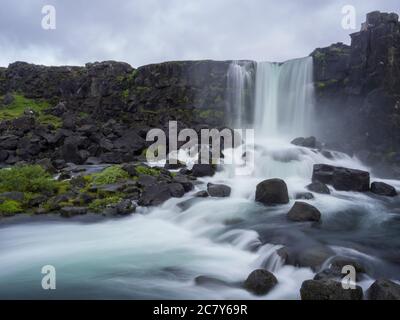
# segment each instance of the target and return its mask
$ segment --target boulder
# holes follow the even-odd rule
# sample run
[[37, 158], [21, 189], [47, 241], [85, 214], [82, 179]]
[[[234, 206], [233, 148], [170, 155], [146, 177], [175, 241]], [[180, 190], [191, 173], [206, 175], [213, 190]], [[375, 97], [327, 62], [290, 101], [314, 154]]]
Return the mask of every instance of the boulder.
[[286, 184], [283, 180], [279, 179], [269, 179], [262, 182], [257, 185], [256, 189], [256, 193], [255, 200], [262, 203], [266, 205], [270, 205], [287, 204], [289, 200], [288, 192]]
[[118, 215], [127, 215], [132, 213], [135, 211], [136, 207], [132, 202], [131, 200], [127, 199], [125, 199], [116, 204], [115, 207]]
[[321, 214], [319, 210], [313, 206], [309, 204], [304, 202], [296, 201], [294, 205], [290, 210], [287, 215], [287, 218], [292, 221], [300, 222], [307, 221], [314, 221], [318, 222], [321, 218]]
[[318, 143], [316, 138], [313, 136], [310, 137], [305, 137], [307, 138], [301, 137], [299, 137], [290, 142], [292, 143], [291, 144], [304, 147], [311, 148], [315, 148], [319, 147], [320, 144]]
[[311, 268], [316, 271], [331, 257], [335, 255], [335, 252], [327, 246], [319, 245], [314, 245], [305, 247], [304, 246], [296, 247], [283, 247], [277, 250], [277, 254], [281, 257], [286, 265], [290, 265], [298, 267], [307, 267]]
[[367, 298], [370, 300], [400, 300], [400, 285], [389, 280], [385, 279], [379, 279], [374, 282], [367, 291]]
[[177, 174], [173, 179], [174, 182], [180, 183], [183, 187], [186, 193], [194, 189], [194, 187], [193, 182], [189, 180], [186, 176], [179, 174]]
[[331, 279], [325, 280], [308, 280], [303, 282], [300, 291], [302, 301], [303, 300], [363, 300], [363, 292], [362, 288], [358, 286], [354, 289], [345, 289], [342, 287], [342, 283]]
[[253, 271], [248, 277], [244, 283], [244, 287], [249, 291], [257, 295], [265, 295], [278, 284], [278, 281], [274, 275], [270, 272], [266, 270], [262, 269], [258, 269]]
[[313, 170], [312, 182], [320, 182], [325, 184], [332, 185], [336, 190], [343, 191], [353, 191], [364, 192], [369, 191], [370, 187], [370, 176], [368, 172], [360, 170], [333, 166], [324, 164], [315, 164]]
[[204, 198], [209, 197], [209, 195], [207, 191], [203, 190], [201, 190], [194, 194], [194, 197]]
[[231, 193], [231, 188], [228, 186], [221, 184], [215, 184], [209, 183], [207, 184], [207, 188], [208, 194], [212, 197], [229, 197]]
[[392, 197], [397, 196], [397, 192], [395, 188], [392, 186], [383, 182], [373, 182], [371, 185], [371, 192], [375, 194], [385, 196]]
[[194, 164], [191, 170], [192, 175], [195, 177], [200, 177], [213, 176], [215, 173], [215, 166], [211, 164]]
[[7, 106], [13, 103], [15, 99], [13, 95], [10, 93], [6, 93], [8, 94], [5, 94], [2, 100], [3, 105]]
[[185, 193], [184, 189], [182, 185], [178, 183], [173, 183], [169, 184], [165, 183], [158, 183], [160, 184], [151, 185], [145, 188], [141, 195], [140, 200], [139, 198], [138, 204], [142, 206], [156, 206], [161, 204], [167, 200], [173, 197], [182, 197]]
[[313, 192], [323, 194], [330, 194], [330, 191], [326, 184], [322, 183], [318, 181], [314, 182], [306, 186], [307, 189]]
[[299, 192], [301, 193], [296, 193], [295, 198], [298, 200], [310, 200], [314, 199], [314, 195], [312, 193], [308, 192]]

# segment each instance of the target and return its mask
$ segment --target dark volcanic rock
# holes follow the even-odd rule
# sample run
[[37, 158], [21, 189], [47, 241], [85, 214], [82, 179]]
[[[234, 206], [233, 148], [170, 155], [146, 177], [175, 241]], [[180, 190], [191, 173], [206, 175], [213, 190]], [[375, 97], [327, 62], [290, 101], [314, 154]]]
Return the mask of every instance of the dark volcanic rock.
[[311, 136], [306, 138], [302, 137], [297, 138], [292, 141], [291, 140], [291, 144], [304, 147], [311, 148], [316, 148], [320, 145], [317, 141], [315, 137]]
[[356, 289], [343, 289], [341, 282], [336, 281], [328, 279], [329, 280], [310, 280], [304, 281], [301, 287], [300, 292], [302, 300], [362, 300], [363, 296], [363, 291], [361, 287], [357, 286], [356, 285]]
[[198, 191], [194, 196], [196, 197], [203, 198], [209, 197], [209, 195], [207, 191], [203, 190], [202, 191]]
[[256, 193], [255, 200], [262, 203], [266, 205], [287, 204], [289, 200], [288, 192], [286, 184], [283, 180], [279, 179], [270, 179], [261, 182], [257, 185], [256, 189]]
[[264, 295], [266, 294], [277, 285], [278, 281], [274, 275], [270, 272], [263, 269], [259, 269], [252, 272], [248, 277], [244, 283], [244, 287], [249, 291], [257, 295]]
[[62, 207], [60, 211], [62, 217], [70, 217], [78, 215], [83, 215], [87, 213], [87, 208], [85, 207]]
[[212, 176], [215, 174], [215, 166], [210, 164], [194, 164], [191, 170], [193, 176], [197, 177], [201, 177]]
[[282, 247], [281, 249], [277, 250], [277, 254], [282, 258], [285, 264], [290, 265], [302, 267], [309, 267], [316, 271], [331, 257], [335, 255], [334, 251], [328, 247], [320, 245], [314, 245], [306, 248], [302, 247]]
[[207, 188], [208, 194], [212, 197], [229, 197], [231, 193], [231, 188], [228, 186], [221, 184], [215, 184], [209, 183], [207, 184]]
[[367, 291], [367, 298], [370, 300], [400, 300], [400, 285], [389, 280], [385, 279], [380, 279], [375, 281]]
[[392, 197], [397, 196], [398, 193], [397, 193], [396, 189], [392, 186], [383, 182], [373, 182], [371, 185], [371, 192], [376, 194], [379, 195]]
[[336, 190], [343, 191], [355, 191], [364, 192], [369, 191], [370, 176], [368, 172], [360, 170], [338, 167], [333, 166], [324, 164], [315, 164], [313, 170], [312, 182], [320, 182], [325, 184], [332, 185]]
[[295, 197], [297, 201], [298, 200], [310, 200], [314, 199], [314, 195], [310, 192], [299, 192], [301, 193], [296, 193]]
[[330, 194], [330, 190], [329, 189], [325, 184], [318, 181], [312, 183], [305, 187], [307, 188], [307, 189], [316, 193], [325, 194]]
[[154, 184], [146, 187], [143, 192], [138, 202], [139, 205], [144, 206], [156, 206], [161, 204], [167, 200], [173, 197], [181, 197], [184, 195], [185, 191], [182, 185], [178, 183], [173, 183], [169, 184], [165, 183], [160, 183], [158, 184]]
[[321, 218], [321, 214], [319, 210], [313, 206], [304, 202], [296, 201], [294, 205], [290, 210], [287, 215], [287, 218], [292, 221], [300, 222], [307, 221], [314, 221], [318, 222]]

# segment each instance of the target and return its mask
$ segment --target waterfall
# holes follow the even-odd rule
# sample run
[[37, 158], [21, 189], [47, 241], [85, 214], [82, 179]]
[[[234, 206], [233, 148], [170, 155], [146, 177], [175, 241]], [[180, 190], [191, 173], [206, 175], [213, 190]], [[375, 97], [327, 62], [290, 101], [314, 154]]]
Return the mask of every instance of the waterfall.
[[247, 116], [249, 114], [248, 109], [251, 105], [251, 98], [253, 94], [253, 82], [252, 63], [247, 61], [233, 61], [230, 65], [228, 70], [227, 79], [228, 94], [227, 101], [227, 113], [229, 116], [229, 123], [236, 128], [242, 128], [243, 126], [248, 124], [249, 120]]
[[254, 125], [260, 134], [269, 136], [282, 136], [293, 137], [310, 134], [312, 123], [314, 95], [313, 80], [313, 61], [311, 56], [304, 58], [291, 60], [281, 64], [266, 62], [260, 62], [257, 64], [254, 117], [255, 121]]

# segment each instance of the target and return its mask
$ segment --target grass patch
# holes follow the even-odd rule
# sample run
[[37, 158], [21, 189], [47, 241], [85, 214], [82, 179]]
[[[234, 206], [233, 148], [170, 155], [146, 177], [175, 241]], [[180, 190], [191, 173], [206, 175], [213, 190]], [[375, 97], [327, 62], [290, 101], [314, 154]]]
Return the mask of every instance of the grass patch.
[[47, 192], [52, 193], [56, 191], [58, 187], [58, 182], [53, 179], [51, 175], [44, 170], [41, 166], [37, 165], [27, 165], [25, 166], [17, 166], [10, 168], [5, 168], [0, 170], [0, 192], [19, 191], [17, 192], [40, 193]]
[[121, 201], [123, 199], [117, 196], [110, 196], [112, 197], [108, 197], [101, 199], [96, 199], [89, 204], [88, 208], [92, 211], [97, 213], [102, 211], [103, 209], [109, 205], [115, 204]]
[[37, 119], [40, 123], [47, 125], [51, 125], [55, 127], [55, 128], [59, 128], [62, 126], [62, 122], [61, 118], [58, 117], [50, 114], [40, 114]]
[[0, 120], [8, 120], [16, 118], [22, 116], [26, 109], [30, 109], [39, 114], [43, 111], [49, 107], [49, 105], [47, 101], [29, 99], [19, 94], [15, 93], [13, 94], [14, 100], [10, 105], [4, 106], [0, 109]]
[[95, 185], [102, 185], [115, 183], [121, 180], [127, 179], [129, 178], [129, 174], [118, 165], [116, 165], [107, 168], [101, 172], [92, 175], [93, 178], [92, 183]]
[[23, 210], [21, 205], [19, 202], [12, 200], [5, 200], [4, 202], [0, 203], [0, 215], [9, 216], [9, 215], [13, 215], [19, 213], [21, 213]]
[[161, 172], [157, 169], [144, 166], [137, 166], [135, 169], [138, 174], [143, 174], [145, 175], [158, 176], [160, 173]]

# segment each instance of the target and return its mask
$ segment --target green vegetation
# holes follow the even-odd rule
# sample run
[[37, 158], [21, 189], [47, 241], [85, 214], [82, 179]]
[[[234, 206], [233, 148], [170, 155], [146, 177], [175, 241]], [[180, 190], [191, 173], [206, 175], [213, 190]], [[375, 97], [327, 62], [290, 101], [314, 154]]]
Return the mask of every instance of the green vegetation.
[[324, 60], [326, 57], [326, 55], [320, 51], [318, 49], [314, 55], [314, 58], [320, 61]]
[[50, 174], [45, 171], [41, 166], [37, 165], [28, 165], [24, 166], [17, 166], [10, 168], [5, 168], [0, 170], [0, 192], [6, 192], [13, 191], [31, 193], [40, 193], [47, 192], [52, 193], [56, 191], [58, 187], [58, 182], [53, 179]]
[[16, 201], [12, 200], [6, 200], [1, 203], [0, 204], [0, 215], [8, 216], [9, 215], [13, 215], [19, 213], [21, 213], [23, 210], [20, 203]]
[[121, 201], [123, 199], [117, 196], [112, 196], [101, 199], [96, 199], [89, 204], [88, 208], [92, 211], [96, 213], [100, 212], [106, 207], [109, 205], [115, 204]]
[[60, 118], [53, 115], [47, 114], [40, 114], [37, 119], [38, 119], [39, 122], [46, 125], [51, 125], [55, 127], [56, 128], [60, 128], [62, 125], [62, 121]]
[[92, 183], [95, 185], [99, 185], [110, 184], [115, 183], [121, 180], [127, 179], [129, 178], [129, 174], [118, 165], [114, 165], [114, 166], [109, 167], [99, 173], [93, 174], [93, 179]]
[[15, 93], [13, 94], [14, 100], [10, 105], [4, 106], [0, 110], [0, 120], [7, 120], [16, 118], [22, 116], [25, 110], [28, 109], [33, 111], [38, 114], [42, 113], [46, 109], [49, 107], [49, 103], [45, 101], [29, 99], [19, 94]]
[[160, 170], [157, 169], [144, 166], [138, 166], [136, 167], [136, 171], [138, 174], [142, 174], [154, 176], [158, 176], [160, 174]]

